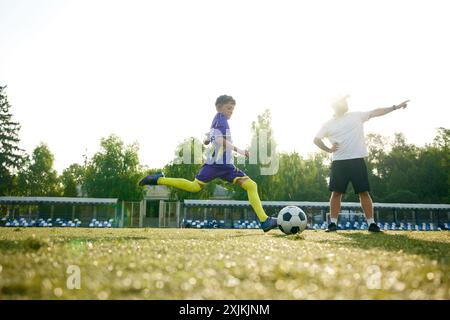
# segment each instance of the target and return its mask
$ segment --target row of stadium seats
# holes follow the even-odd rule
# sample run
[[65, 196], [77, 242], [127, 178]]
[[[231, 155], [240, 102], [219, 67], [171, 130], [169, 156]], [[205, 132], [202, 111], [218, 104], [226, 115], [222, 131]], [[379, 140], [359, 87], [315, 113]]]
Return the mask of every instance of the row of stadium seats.
[[94, 217], [89, 224], [89, 227], [92, 228], [111, 228], [113, 224], [113, 219], [110, 219], [106, 221], [97, 221]]
[[[434, 231], [449, 230], [449, 224], [445, 223], [437, 225], [433, 223], [426, 223], [416, 224], [406, 223], [400, 222], [402, 223], [377, 223], [381, 230], [393, 230], [416, 231]], [[338, 230], [365, 230], [369, 227], [366, 222], [361, 223], [361, 224], [357, 222], [353, 223], [348, 222], [344, 224], [338, 224]], [[315, 224], [309, 227], [309, 229], [322, 230], [327, 228], [327, 223], [325, 222], [321, 224]]]
[[[200, 229], [225, 228], [225, 220], [205, 220], [201, 221], [199, 220], [195, 220], [183, 219], [181, 223], [181, 228], [196, 228]], [[232, 229], [259, 229], [261, 225], [254, 220], [252, 221], [245, 220], [237, 220], [232, 222]]]
[[[449, 230], [449, 224], [445, 223], [437, 225], [433, 223], [413, 224], [400, 222], [402, 223], [376, 223], [383, 230], [427, 231], [434, 231]], [[213, 228], [226, 228], [224, 220], [215, 221], [217, 220], [187, 220], [183, 219], [181, 223], [181, 228], [196, 228], [200, 229], [204, 228], [208, 229]], [[259, 229], [260, 225], [257, 221], [237, 220], [232, 222], [231, 228], [236, 229]], [[338, 224], [338, 230], [367, 230], [368, 226], [366, 222], [358, 223], [360, 222], [347, 222], [344, 224]], [[312, 225], [308, 224], [308, 229], [319, 230], [323, 230], [327, 228], [327, 223], [325, 222], [321, 224], [314, 224]]]
[[196, 220], [182, 219], [180, 227], [185, 228], [196, 228], [201, 229], [224, 228], [225, 226], [225, 221], [223, 220], [218, 220], [220, 221], [214, 220], [202, 220], [204, 221]]
[[[26, 219], [22, 217], [17, 219], [5, 218], [1, 218], [1, 225], [8, 227], [82, 227], [82, 223], [79, 219], [69, 220], [65, 220], [60, 218], [52, 219], [51, 218], [45, 219], [40, 218], [36, 220], [30, 219]], [[111, 228], [113, 224], [113, 219], [102, 221], [97, 221], [96, 219], [92, 219], [88, 226], [94, 228]]]
[[[93, 218], [88, 225], [83, 225], [79, 219], [69, 220], [65, 220], [60, 218], [52, 219], [44, 219], [40, 218], [36, 220], [26, 219], [22, 217], [16, 219], [4, 218], [0, 219], [0, 226], [11, 227], [79, 227], [102, 228], [112, 228], [114, 224], [113, 219], [105, 220], [98, 220]], [[402, 223], [376, 223], [383, 230], [395, 230], [418, 231], [434, 231], [449, 230], [450, 225], [447, 223], [442, 223], [438, 225], [433, 223], [428, 223], [414, 224], [400, 222]], [[224, 220], [187, 220], [183, 219], [181, 223], [181, 228], [194, 228], [203, 229], [226, 228]], [[257, 221], [241, 220], [234, 220], [230, 227], [234, 229], [259, 229], [260, 225]], [[366, 230], [368, 227], [366, 222], [347, 222], [343, 224], [339, 223], [338, 230]], [[327, 222], [320, 224], [308, 225], [308, 229], [319, 230], [323, 230], [327, 228]]]
[[260, 223], [254, 220], [250, 222], [248, 220], [240, 221], [242, 220], [238, 220], [234, 222], [233, 223], [233, 228], [236, 229], [259, 229], [260, 227]]

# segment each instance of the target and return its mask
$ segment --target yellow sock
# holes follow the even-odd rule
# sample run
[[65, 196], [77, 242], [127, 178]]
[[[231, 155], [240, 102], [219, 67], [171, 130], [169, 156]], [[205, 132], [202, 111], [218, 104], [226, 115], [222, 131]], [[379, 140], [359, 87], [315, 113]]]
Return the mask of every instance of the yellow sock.
[[185, 179], [179, 178], [172, 178], [160, 177], [157, 182], [158, 185], [164, 185], [171, 186], [190, 192], [199, 192], [201, 189], [201, 185], [202, 183], [196, 179], [194, 181], [190, 181]]
[[253, 180], [249, 179], [242, 183], [241, 186], [242, 188], [247, 191], [249, 201], [258, 218], [260, 222], [264, 222], [268, 217], [262, 207], [260, 199], [257, 190], [257, 185]]

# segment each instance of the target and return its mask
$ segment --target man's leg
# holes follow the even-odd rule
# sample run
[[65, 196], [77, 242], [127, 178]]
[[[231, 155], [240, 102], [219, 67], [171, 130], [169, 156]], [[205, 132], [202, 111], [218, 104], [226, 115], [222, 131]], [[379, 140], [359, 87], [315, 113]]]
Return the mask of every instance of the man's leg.
[[372, 223], [373, 221], [373, 203], [370, 195], [369, 192], [360, 192], [359, 195], [361, 206], [365, 215], [366, 219], [368, 222], [369, 225], [369, 219]]
[[341, 206], [341, 202], [342, 194], [344, 193], [333, 191], [330, 198], [330, 223], [327, 228], [326, 232], [330, 232], [337, 231], [337, 221]]
[[368, 226], [368, 230], [371, 232], [381, 232], [380, 228], [375, 224], [373, 212], [373, 203], [369, 192], [370, 190], [370, 185], [368, 177], [368, 172], [366, 164], [364, 158], [360, 158], [351, 160], [353, 168], [351, 177], [351, 181], [354, 187], [355, 193], [358, 193], [360, 199], [360, 203], [365, 215]]
[[369, 192], [359, 192], [359, 195], [361, 206], [364, 212], [368, 226], [368, 230], [371, 232], [381, 232], [380, 228], [376, 225], [373, 216], [373, 203], [370, 195]]
[[329, 186], [329, 190], [331, 191], [330, 204], [330, 223], [326, 231], [329, 232], [337, 231], [337, 222], [339, 213], [341, 209], [341, 202], [342, 196], [345, 192], [347, 188], [349, 181], [349, 171], [348, 160], [339, 160], [337, 161], [333, 161], [331, 167]]
[[342, 193], [333, 191], [331, 195], [330, 202], [330, 218], [332, 219], [331, 221], [337, 222], [339, 211], [340, 213], [341, 205]]

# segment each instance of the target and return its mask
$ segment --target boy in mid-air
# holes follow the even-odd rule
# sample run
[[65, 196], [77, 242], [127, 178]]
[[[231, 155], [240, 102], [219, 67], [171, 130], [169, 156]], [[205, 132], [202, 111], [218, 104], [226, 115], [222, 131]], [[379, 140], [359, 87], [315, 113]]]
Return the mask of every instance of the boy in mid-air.
[[238, 185], [247, 191], [249, 201], [261, 224], [261, 228], [266, 232], [277, 227], [277, 219], [272, 217], [268, 217], [262, 207], [260, 199], [257, 190], [257, 184], [252, 180], [242, 171], [234, 166], [232, 159], [232, 150], [247, 157], [249, 154], [247, 150], [242, 150], [234, 146], [232, 142], [228, 120], [231, 118], [236, 102], [231, 96], [223, 95], [218, 97], [215, 103], [217, 112], [212, 122], [210, 132], [204, 142], [206, 144], [212, 143], [212, 148], [207, 157], [206, 163], [201, 168], [193, 182], [182, 178], [166, 178], [162, 172], [144, 177], [139, 183], [140, 186], [149, 185], [161, 185], [172, 186], [190, 192], [197, 192], [201, 190], [205, 184], [216, 178], [219, 178], [234, 184]]

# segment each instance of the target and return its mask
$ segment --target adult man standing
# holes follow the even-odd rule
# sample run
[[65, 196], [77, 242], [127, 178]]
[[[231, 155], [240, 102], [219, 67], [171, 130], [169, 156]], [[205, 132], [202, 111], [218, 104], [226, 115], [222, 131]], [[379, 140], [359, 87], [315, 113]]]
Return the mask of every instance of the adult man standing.
[[[408, 100], [391, 107], [375, 109], [367, 112], [348, 112], [347, 95], [333, 102], [332, 106], [334, 110], [334, 114], [333, 118], [326, 122], [315, 136], [314, 142], [320, 149], [333, 154], [329, 186], [329, 190], [332, 192], [330, 200], [330, 215], [331, 221], [328, 226], [327, 232], [337, 231], [337, 221], [340, 210], [342, 196], [346, 191], [349, 182], [352, 183], [355, 193], [359, 195], [361, 206], [365, 214], [368, 225], [369, 232], [381, 232], [380, 228], [376, 225], [373, 216], [373, 204], [369, 193], [370, 189], [368, 178], [367, 169], [364, 158], [368, 155], [367, 147], [365, 141], [363, 126], [364, 122], [372, 118], [385, 115], [395, 110], [407, 107]], [[332, 144], [331, 148], [327, 147], [322, 140], [326, 137]]]

